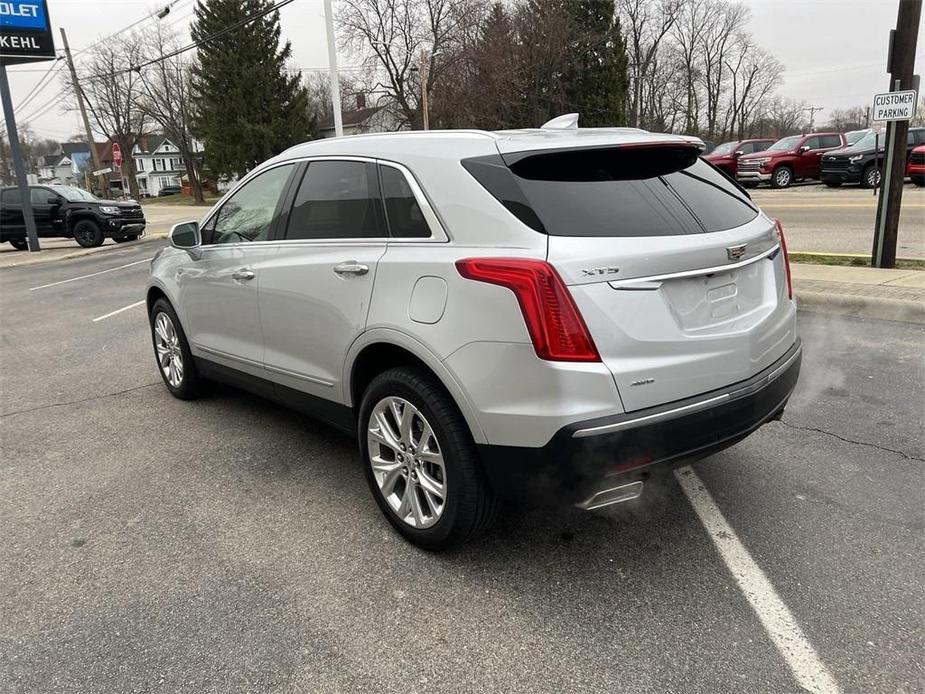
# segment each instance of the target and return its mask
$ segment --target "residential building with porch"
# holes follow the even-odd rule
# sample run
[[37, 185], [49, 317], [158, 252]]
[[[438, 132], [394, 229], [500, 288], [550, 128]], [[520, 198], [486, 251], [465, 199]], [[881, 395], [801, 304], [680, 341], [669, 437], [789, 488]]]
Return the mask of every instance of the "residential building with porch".
[[178, 148], [169, 138], [163, 135], [152, 134], [140, 137], [132, 151], [140, 195], [147, 197], [156, 197], [168, 190], [179, 192], [186, 173], [186, 169]]

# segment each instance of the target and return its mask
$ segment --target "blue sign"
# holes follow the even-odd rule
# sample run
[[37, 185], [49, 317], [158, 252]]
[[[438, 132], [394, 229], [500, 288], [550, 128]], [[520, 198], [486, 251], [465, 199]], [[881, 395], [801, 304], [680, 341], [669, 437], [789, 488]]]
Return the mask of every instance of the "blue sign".
[[49, 29], [43, 1], [39, 0], [0, 0], [0, 27], [6, 28], [45, 31]]

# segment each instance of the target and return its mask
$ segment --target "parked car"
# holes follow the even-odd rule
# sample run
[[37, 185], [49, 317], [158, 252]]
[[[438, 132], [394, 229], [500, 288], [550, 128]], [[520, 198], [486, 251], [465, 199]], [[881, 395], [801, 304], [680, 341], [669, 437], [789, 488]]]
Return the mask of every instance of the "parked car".
[[839, 133], [813, 133], [785, 137], [779, 140], [762, 152], [758, 152], [740, 157], [738, 161], [737, 178], [744, 186], [755, 186], [765, 181], [775, 188], [787, 188], [796, 180], [815, 179], [820, 178], [820, 164], [822, 156], [825, 152], [845, 146], [844, 136]]
[[183, 188], [179, 185], [165, 185], [158, 191], [158, 196], [167, 196], [180, 194]]
[[746, 154], [763, 151], [776, 141], [772, 139], [747, 139], [722, 143], [708, 154], [703, 155], [703, 158], [732, 177], [736, 178], [738, 158]]
[[[39, 237], [55, 237], [74, 238], [81, 247], [93, 247], [101, 245], [105, 238], [112, 238], [118, 243], [135, 240], [144, 234], [146, 222], [141, 206], [136, 201], [123, 201], [101, 200], [92, 194], [77, 187], [53, 185], [43, 186], [29, 186], [31, 204]], [[0, 242], [8, 242], [20, 251], [27, 248], [25, 223], [19, 189], [15, 187], [0, 188]]]
[[407, 539], [431, 550], [453, 546], [488, 527], [502, 498], [534, 498], [591, 509], [635, 498], [649, 476], [728, 447], [782, 413], [797, 380], [801, 359], [785, 240], [779, 223], [765, 216], [735, 184], [699, 158], [700, 141], [682, 136], [571, 127], [558, 119], [542, 129], [501, 132], [398, 132], [310, 142], [290, 149], [247, 174], [202, 221], [175, 225], [168, 246], [153, 259], [146, 295], [156, 362], [167, 389], [178, 399], [194, 399], [207, 379], [224, 380], [306, 412], [358, 437], [367, 482], [384, 516]]
[[913, 149], [910, 155], [907, 167], [907, 174], [915, 185], [920, 187], [925, 186], [925, 144], [917, 146]]
[[[880, 185], [881, 175], [886, 149], [886, 130], [871, 130], [865, 137], [851, 146], [827, 153], [822, 160], [821, 180], [829, 187], [836, 187], [846, 183], [860, 183], [862, 187], [871, 188]], [[925, 144], [925, 127], [915, 127], [909, 129], [907, 137], [907, 164], [915, 146]]]

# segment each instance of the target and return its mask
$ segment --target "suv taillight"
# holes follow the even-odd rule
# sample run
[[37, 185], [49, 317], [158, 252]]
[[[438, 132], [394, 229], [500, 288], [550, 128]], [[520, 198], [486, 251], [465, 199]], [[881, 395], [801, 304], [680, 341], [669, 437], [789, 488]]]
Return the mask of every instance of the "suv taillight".
[[792, 299], [793, 297], [792, 280], [790, 262], [785, 236], [780, 219], [774, 219], [779, 239], [784, 261], [786, 275], [788, 294], [788, 298]]
[[554, 268], [545, 261], [519, 258], [469, 258], [456, 261], [457, 269], [461, 276], [468, 279], [502, 286], [511, 290], [516, 296], [537, 356], [544, 360], [559, 361], [601, 361], [596, 347], [571, 295]]

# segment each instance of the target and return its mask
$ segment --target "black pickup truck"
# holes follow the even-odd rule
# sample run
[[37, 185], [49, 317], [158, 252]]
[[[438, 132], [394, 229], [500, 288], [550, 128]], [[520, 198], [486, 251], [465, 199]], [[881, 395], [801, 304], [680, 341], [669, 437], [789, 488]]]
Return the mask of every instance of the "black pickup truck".
[[[106, 238], [112, 238], [117, 242], [134, 241], [144, 234], [146, 223], [141, 205], [134, 201], [121, 201], [101, 200], [90, 193], [76, 187], [52, 185], [29, 185], [31, 203], [39, 238], [55, 237], [74, 238], [81, 247], [91, 247], [100, 246]], [[19, 189], [15, 187], [0, 188], [0, 242], [8, 242], [18, 250], [27, 249], [26, 232]]]

